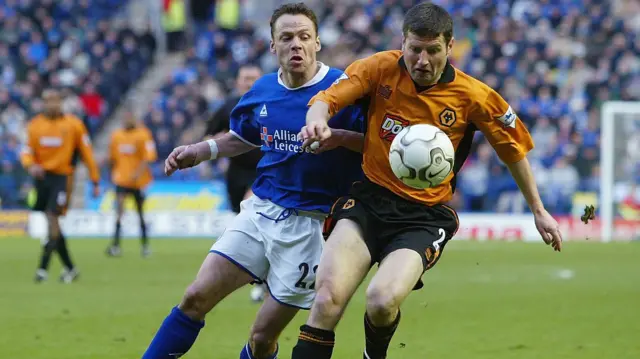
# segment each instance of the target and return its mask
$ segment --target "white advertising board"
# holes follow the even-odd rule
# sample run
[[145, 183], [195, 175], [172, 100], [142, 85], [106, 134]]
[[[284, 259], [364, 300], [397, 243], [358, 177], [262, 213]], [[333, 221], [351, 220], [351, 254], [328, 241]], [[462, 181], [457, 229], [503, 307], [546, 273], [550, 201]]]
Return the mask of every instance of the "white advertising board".
[[[229, 221], [235, 217], [233, 213], [225, 211], [153, 211], [145, 215], [149, 236], [155, 238], [215, 238], [221, 235]], [[468, 213], [460, 213], [460, 227], [454, 239], [461, 240], [490, 241], [494, 240], [507, 241], [540, 241], [541, 239], [531, 215], [472, 214]], [[71, 210], [62, 220], [62, 229], [68, 238], [102, 238], [112, 236], [115, 226], [115, 213], [88, 210]], [[600, 224], [598, 220], [585, 224], [575, 217], [557, 217], [565, 240], [601, 240]], [[615, 240], [624, 241], [640, 238], [640, 221], [616, 221]], [[30, 213], [28, 226], [29, 234], [36, 239], [46, 237], [46, 218], [40, 213]], [[139, 231], [137, 213], [129, 212], [122, 219], [122, 237], [139, 237]]]

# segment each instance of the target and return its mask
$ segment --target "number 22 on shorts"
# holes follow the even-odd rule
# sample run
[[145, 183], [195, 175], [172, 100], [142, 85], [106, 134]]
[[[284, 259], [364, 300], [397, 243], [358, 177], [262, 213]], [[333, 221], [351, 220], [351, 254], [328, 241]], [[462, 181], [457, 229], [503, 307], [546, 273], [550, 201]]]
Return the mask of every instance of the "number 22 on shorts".
[[[297, 288], [308, 289], [306, 288], [313, 290], [315, 289], [315, 280], [309, 284], [306, 283], [307, 276], [309, 275], [310, 266], [308, 263], [304, 262], [299, 265], [299, 268], [302, 273], [300, 279], [296, 282], [295, 287]], [[316, 273], [319, 265], [315, 265], [312, 270], [313, 270], [314, 276]]]

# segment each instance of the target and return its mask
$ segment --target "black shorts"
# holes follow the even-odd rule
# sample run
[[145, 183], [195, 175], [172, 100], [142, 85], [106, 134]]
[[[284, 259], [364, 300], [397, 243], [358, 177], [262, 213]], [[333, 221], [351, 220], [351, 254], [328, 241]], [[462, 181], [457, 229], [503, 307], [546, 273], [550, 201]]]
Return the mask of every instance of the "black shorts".
[[35, 179], [36, 201], [32, 209], [35, 211], [43, 212], [58, 215], [63, 215], [67, 210], [70, 198], [70, 190], [69, 186], [71, 182], [70, 180], [71, 176], [46, 173], [43, 179]]
[[[436, 264], [447, 243], [458, 230], [459, 223], [457, 214], [452, 208], [441, 204], [430, 206], [403, 199], [390, 191], [368, 180], [353, 183], [349, 196], [342, 197], [335, 202], [329, 217], [325, 222], [324, 232], [327, 237], [340, 219], [350, 219], [358, 223], [362, 230], [363, 236], [372, 258], [372, 265], [380, 262], [389, 254], [399, 249], [410, 249], [415, 251], [421, 256], [424, 270], [428, 270]], [[422, 288], [422, 282], [418, 282], [415, 289]]]
[[133, 196], [136, 203], [139, 207], [144, 201], [144, 196], [141, 190], [139, 189], [123, 187], [124, 186], [116, 186], [116, 194], [130, 195]]

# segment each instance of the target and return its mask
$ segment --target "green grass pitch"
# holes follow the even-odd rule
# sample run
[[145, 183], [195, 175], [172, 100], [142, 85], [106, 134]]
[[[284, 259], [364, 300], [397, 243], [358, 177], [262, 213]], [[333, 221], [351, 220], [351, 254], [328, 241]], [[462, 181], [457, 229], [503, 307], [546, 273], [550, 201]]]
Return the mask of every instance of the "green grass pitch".
[[[411, 295], [403, 307], [403, 319], [391, 346], [388, 358], [517, 359], [640, 359], [640, 243], [613, 243], [567, 242], [562, 253], [554, 253], [543, 244], [492, 242], [476, 243], [455, 241], [449, 244], [439, 264], [425, 276], [426, 285], [424, 289]], [[58, 260], [54, 259], [49, 282], [37, 285], [32, 280], [40, 249], [38, 240], [0, 238], [0, 346], [5, 358], [46, 359], [88, 359], [139, 358], [170, 308], [178, 302], [185, 288], [193, 278], [210, 245], [210, 240], [158, 240], [152, 242], [152, 258], [140, 259], [138, 241], [124, 241], [124, 257], [114, 259], [104, 256], [105, 240], [70, 240], [70, 247], [82, 273], [80, 280], [70, 286], [56, 282], [60, 267]], [[226, 300], [208, 316], [207, 324], [194, 347], [185, 359], [235, 359], [244, 343], [257, 307], [249, 301], [247, 288]], [[337, 343], [334, 358], [362, 359], [363, 335], [362, 323], [364, 296], [363, 287], [356, 295], [337, 331]], [[301, 312], [281, 338], [281, 358], [288, 359], [299, 328], [307, 316]]]

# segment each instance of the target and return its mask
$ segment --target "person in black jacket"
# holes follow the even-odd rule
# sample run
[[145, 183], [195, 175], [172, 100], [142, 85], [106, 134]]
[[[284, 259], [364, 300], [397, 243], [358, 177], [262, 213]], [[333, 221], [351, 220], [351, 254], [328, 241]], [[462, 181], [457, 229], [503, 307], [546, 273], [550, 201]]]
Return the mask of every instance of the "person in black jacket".
[[[232, 209], [235, 213], [239, 213], [240, 209], [240, 202], [252, 195], [251, 188], [256, 176], [256, 167], [262, 156], [262, 151], [258, 148], [241, 155], [233, 157], [229, 159], [230, 163], [226, 175], [226, 184], [229, 201]], [[205, 139], [216, 137], [228, 131], [230, 127], [230, 113], [244, 94], [249, 91], [255, 81], [262, 76], [262, 71], [257, 65], [243, 65], [238, 72], [234, 92], [216, 112], [208, 122], [205, 135]], [[262, 301], [266, 293], [266, 286], [256, 284], [252, 289], [250, 293], [251, 300], [257, 303]]]
[[[256, 176], [256, 168], [258, 163], [262, 156], [260, 149], [254, 149], [244, 154], [230, 158], [229, 166], [226, 174], [226, 181], [228, 197], [232, 209], [235, 213], [239, 213], [240, 209], [240, 203], [244, 199], [251, 195], [251, 188]], [[230, 113], [244, 94], [250, 89], [253, 84], [262, 74], [261, 69], [254, 65], [243, 65], [238, 72], [234, 92], [211, 118], [207, 125], [205, 136], [206, 139], [219, 136], [229, 130]]]

